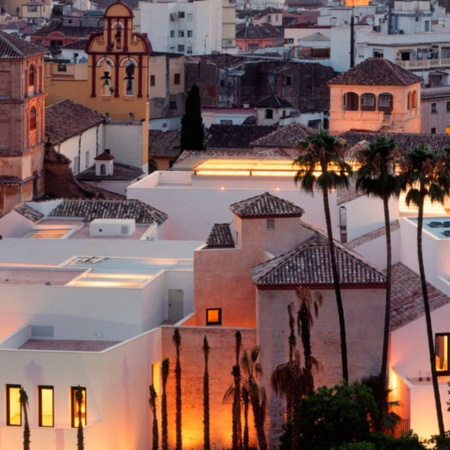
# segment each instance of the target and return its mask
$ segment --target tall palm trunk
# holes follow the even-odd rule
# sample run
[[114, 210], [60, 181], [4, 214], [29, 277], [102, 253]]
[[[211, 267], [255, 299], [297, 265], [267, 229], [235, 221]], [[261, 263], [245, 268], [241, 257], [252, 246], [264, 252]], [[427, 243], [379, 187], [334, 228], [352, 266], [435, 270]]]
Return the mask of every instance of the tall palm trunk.
[[423, 215], [424, 207], [424, 197], [422, 193], [423, 189], [421, 185], [420, 194], [420, 198], [418, 216], [417, 246], [419, 269], [425, 313], [427, 332], [427, 338], [428, 342], [431, 371], [431, 375], [434, 393], [435, 402], [439, 433], [442, 437], [445, 435], [443, 416], [436, 367], [435, 357], [434, 338], [432, 327], [431, 314], [424, 266], [422, 244]]
[[30, 430], [28, 416], [28, 396], [25, 390], [21, 386], [20, 391], [20, 395], [19, 399], [21, 408], [23, 412], [24, 420], [23, 443], [23, 450], [30, 450], [30, 442], [31, 444], [30, 435]]
[[152, 450], [158, 450], [159, 446], [159, 435], [158, 428], [157, 409], [156, 402], [157, 396], [156, 391], [153, 384], [149, 386], [149, 394], [150, 392], [149, 402], [153, 417], [152, 426]]
[[375, 422], [375, 427], [377, 431], [381, 431], [381, 426], [383, 414], [385, 412], [387, 399], [386, 394], [388, 391], [388, 375], [387, 371], [388, 357], [388, 350], [390, 327], [391, 296], [392, 276], [392, 255], [391, 232], [390, 224], [389, 201], [389, 196], [383, 196], [383, 204], [385, 224], [386, 246], [387, 281], [386, 282], [385, 312], [382, 355], [382, 361], [379, 379], [380, 379], [380, 387], [377, 400], [379, 413], [377, 420]]
[[233, 367], [232, 372], [234, 379], [234, 389], [232, 417], [232, 441], [233, 449], [242, 450], [242, 439], [241, 416], [241, 377], [239, 361], [240, 361], [240, 352], [242, 340], [241, 334], [238, 330], [235, 334], [235, 349], [236, 363]]
[[206, 335], [205, 334], [203, 344], [204, 360], [205, 364], [203, 384], [203, 396], [204, 418], [204, 450], [210, 450], [210, 416], [209, 393], [209, 383], [208, 362], [210, 349]]
[[84, 450], [84, 435], [82, 419], [82, 412], [83, 396], [83, 392], [81, 388], [78, 388], [76, 392], [76, 399], [78, 407], [78, 419], [77, 440], [77, 450]]
[[248, 390], [244, 387], [242, 387], [242, 395], [244, 411], [244, 419], [243, 440], [243, 448], [244, 450], [248, 450], [249, 448], [249, 427], [248, 422], [249, 400], [249, 395]]
[[162, 450], [168, 450], [168, 421], [167, 398], [167, 394], [166, 390], [169, 373], [169, 359], [163, 359], [161, 369], [162, 385], [161, 408], [162, 434], [161, 439], [162, 446]]
[[[341, 357], [342, 361], [342, 375], [344, 380], [348, 383], [348, 360], [347, 355], [346, 332], [344, 312], [340, 286], [339, 276], [335, 254], [335, 250], [333, 238], [332, 226], [329, 203], [328, 190], [329, 189], [325, 188], [322, 190], [323, 194], [323, 199], [326, 223], [329, 247], [333, 278], [333, 283], [335, 292], [338, 314], [340, 330]], [[322, 165], [322, 171], [326, 171], [326, 166]]]
[[267, 443], [265, 434], [264, 430], [265, 408], [264, 401], [262, 404], [258, 394], [251, 389], [250, 394], [250, 401], [251, 401], [254, 418], [256, 431], [257, 432], [258, 448], [260, 450], [267, 450]]
[[173, 338], [176, 348], [176, 362], [175, 371], [176, 393], [176, 450], [182, 450], [182, 400], [181, 377], [181, 370], [180, 355], [181, 339], [178, 328], [175, 328]]

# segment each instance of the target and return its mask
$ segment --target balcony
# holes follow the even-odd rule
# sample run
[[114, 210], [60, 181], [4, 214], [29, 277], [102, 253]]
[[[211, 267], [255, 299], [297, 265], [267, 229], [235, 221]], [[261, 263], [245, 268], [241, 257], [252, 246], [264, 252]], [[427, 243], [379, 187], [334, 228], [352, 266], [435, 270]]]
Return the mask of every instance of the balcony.
[[450, 66], [450, 59], [439, 58], [437, 59], [433, 59], [411, 60], [404, 61], [400, 60], [395, 61], [396, 64], [408, 70], [414, 70], [429, 69], [447, 66]]

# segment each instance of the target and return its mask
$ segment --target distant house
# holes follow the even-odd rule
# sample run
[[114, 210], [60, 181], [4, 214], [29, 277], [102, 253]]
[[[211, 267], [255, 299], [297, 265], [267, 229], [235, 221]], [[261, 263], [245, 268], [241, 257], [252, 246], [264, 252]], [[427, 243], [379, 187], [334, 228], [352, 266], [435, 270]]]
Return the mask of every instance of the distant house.
[[252, 52], [261, 48], [281, 46], [283, 42], [283, 28], [280, 26], [274, 26], [268, 23], [264, 23], [260, 25], [240, 25], [236, 27], [236, 47], [243, 51]]

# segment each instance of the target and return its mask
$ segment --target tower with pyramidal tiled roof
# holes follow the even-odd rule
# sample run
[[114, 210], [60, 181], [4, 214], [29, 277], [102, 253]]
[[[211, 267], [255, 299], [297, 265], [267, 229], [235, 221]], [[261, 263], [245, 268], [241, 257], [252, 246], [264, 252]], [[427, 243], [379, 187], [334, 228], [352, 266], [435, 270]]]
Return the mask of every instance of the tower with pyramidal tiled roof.
[[420, 133], [421, 128], [420, 113], [420, 88], [422, 79], [392, 62], [382, 58], [369, 58], [347, 71], [339, 75], [330, 81], [330, 132], [336, 134], [352, 130], [360, 130], [405, 133]]

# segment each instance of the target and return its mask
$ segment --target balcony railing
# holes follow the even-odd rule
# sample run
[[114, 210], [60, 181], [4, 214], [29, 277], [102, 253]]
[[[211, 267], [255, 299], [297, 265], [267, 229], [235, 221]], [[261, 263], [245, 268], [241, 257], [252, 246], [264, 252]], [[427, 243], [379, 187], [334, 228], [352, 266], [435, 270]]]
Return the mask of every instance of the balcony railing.
[[438, 59], [433, 59], [413, 60], [409, 60], [405, 61], [401, 60], [396, 60], [396, 64], [406, 69], [412, 70], [417, 69], [424, 69], [435, 68], [445, 66], [450, 66], [450, 59], [444, 58], [440, 58]]

